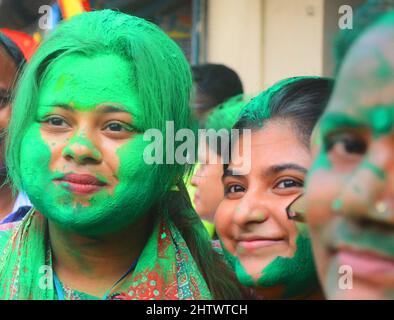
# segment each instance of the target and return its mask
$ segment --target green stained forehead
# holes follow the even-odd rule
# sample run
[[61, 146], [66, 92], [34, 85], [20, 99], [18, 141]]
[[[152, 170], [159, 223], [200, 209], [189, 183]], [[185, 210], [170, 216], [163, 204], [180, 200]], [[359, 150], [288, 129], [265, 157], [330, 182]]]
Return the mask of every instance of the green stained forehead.
[[[349, 52], [343, 64], [340, 72], [338, 76], [333, 94], [327, 108], [326, 117], [323, 116], [322, 123], [322, 127], [342, 125], [355, 127], [360, 126], [368, 126], [377, 134], [384, 134], [389, 132], [393, 129], [394, 114], [394, 28], [385, 24], [380, 24], [371, 29], [362, 36], [353, 46]], [[341, 114], [344, 116], [333, 116]]]
[[354, 112], [346, 113], [346, 109], [342, 112], [336, 112], [328, 111], [322, 118], [320, 122], [320, 132], [326, 134], [337, 128], [369, 128], [375, 136], [389, 134], [394, 128], [394, 104], [385, 106], [382, 105], [378, 106], [372, 105], [368, 108], [359, 108], [358, 113]]
[[122, 106], [135, 117], [139, 114], [139, 102], [132, 71], [132, 65], [120, 56], [112, 54], [103, 54], [86, 57], [78, 54], [71, 55], [58, 58], [49, 68], [45, 74], [41, 83], [39, 103], [39, 107], [54, 106], [61, 104], [67, 104], [80, 111], [89, 111], [95, 109], [96, 105], [111, 104], [117, 106]]

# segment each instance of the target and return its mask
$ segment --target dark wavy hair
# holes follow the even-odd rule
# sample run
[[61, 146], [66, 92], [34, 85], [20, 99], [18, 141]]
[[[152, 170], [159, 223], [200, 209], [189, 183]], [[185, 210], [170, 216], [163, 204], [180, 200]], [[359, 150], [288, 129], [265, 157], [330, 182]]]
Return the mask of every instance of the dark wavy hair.
[[7, 53], [11, 58], [14, 62], [17, 67], [17, 68], [21, 68], [24, 64], [26, 60], [22, 52], [18, 46], [9, 38], [1, 32], [0, 33], [0, 47], [4, 48]]

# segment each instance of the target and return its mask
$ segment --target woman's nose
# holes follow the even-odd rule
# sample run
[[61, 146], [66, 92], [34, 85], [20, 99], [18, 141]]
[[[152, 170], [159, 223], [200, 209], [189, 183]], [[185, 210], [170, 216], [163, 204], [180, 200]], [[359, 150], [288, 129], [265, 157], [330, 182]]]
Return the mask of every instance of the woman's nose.
[[266, 221], [269, 217], [268, 210], [263, 206], [254, 204], [247, 201], [242, 201], [235, 209], [234, 218], [234, 222], [240, 227], [244, 227], [251, 224], [262, 223]]
[[84, 164], [91, 163], [95, 164], [100, 163], [102, 159], [102, 155], [98, 148], [95, 146], [94, 142], [85, 135], [82, 134], [72, 138], [68, 144], [64, 149], [62, 155], [69, 160], [73, 160], [78, 164]]

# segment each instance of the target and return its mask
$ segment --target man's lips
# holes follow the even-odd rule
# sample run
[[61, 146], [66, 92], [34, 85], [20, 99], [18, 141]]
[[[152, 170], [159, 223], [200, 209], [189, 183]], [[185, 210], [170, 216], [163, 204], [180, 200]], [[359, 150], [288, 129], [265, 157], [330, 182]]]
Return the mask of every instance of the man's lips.
[[62, 178], [54, 180], [55, 182], [62, 183], [67, 183], [67, 188], [72, 192], [76, 194], [88, 194], [93, 193], [99, 191], [102, 187], [106, 185], [106, 183], [99, 180], [95, 177], [91, 175], [87, 174], [67, 174]]
[[351, 266], [354, 270], [354, 272], [367, 275], [382, 273], [390, 273], [394, 274], [394, 260], [378, 255], [374, 252], [362, 250], [358, 250], [353, 248], [345, 247], [346, 248], [339, 249], [337, 253], [338, 260], [341, 265], [347, 265]]

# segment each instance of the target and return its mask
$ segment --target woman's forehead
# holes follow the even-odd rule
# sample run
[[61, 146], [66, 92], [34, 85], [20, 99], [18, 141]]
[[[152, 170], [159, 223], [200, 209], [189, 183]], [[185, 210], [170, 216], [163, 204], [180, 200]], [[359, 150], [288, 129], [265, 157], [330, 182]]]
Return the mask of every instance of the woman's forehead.
[[138, 109], [139, 101], [134, 79], [132, 78], [131, 65], [124, 59], [114, 54], [96, 55], [92, 57], [87, 57], [77, 54], [73, 54], [56, 60], [49, 68], [45, 74], [41, 83], [40, 89], [39, 102], [40, 105], [55, 105], [60, 104], [69, 105], [77, 109], [84, 110], [88, 110], [98, 105], [107, 104], [118, 104], [126, 107], [128, 112], [133, 113], [138, 113]]

